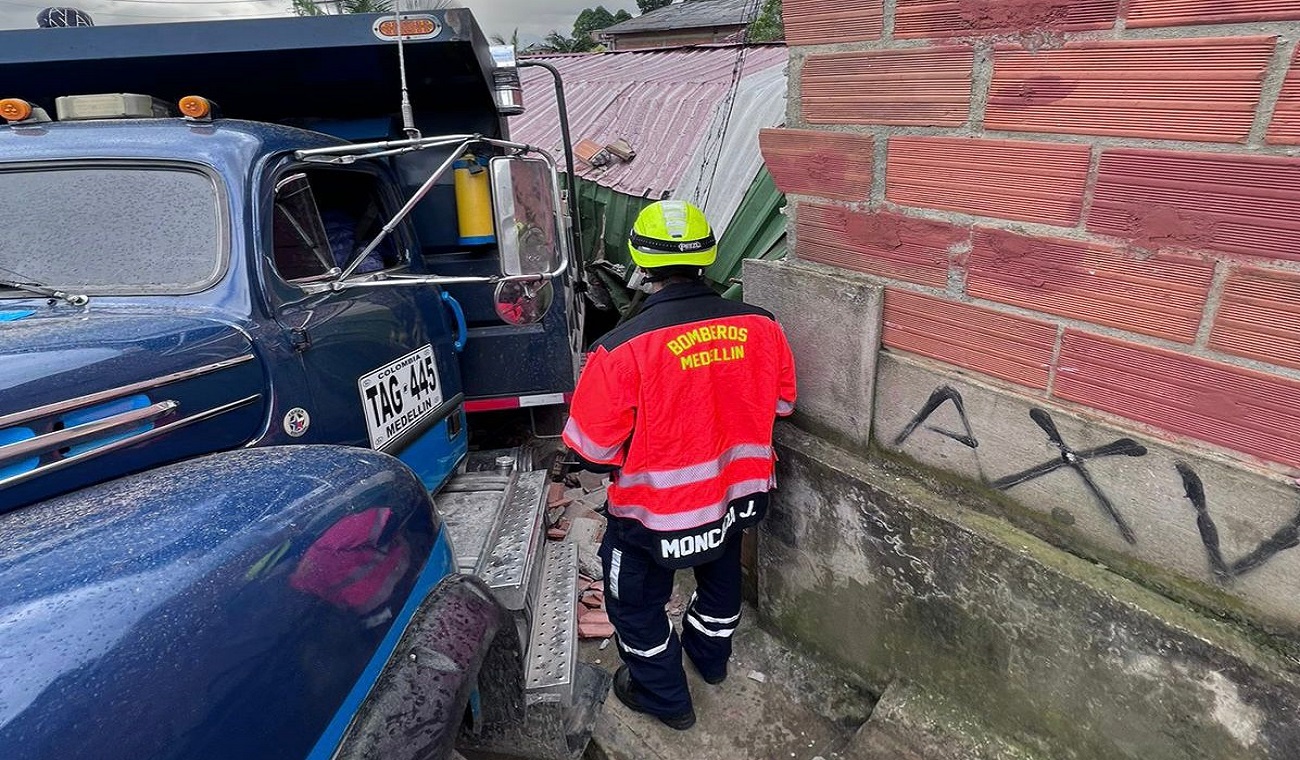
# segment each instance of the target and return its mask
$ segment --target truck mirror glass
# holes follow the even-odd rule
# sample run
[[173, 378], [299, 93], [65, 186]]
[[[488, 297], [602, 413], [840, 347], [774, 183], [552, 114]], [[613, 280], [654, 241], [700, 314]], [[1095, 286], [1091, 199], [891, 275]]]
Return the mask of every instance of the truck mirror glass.
[[545, 160], [514, 157], [497, 157], [490, 161], [489, 166], [502, 274], [506, 276], [547, 275], [557, 271], [561, 261], [563, 243], [558, 214], [560, 206], [556, 174], [551, 164]]
[[520, 326], [538, 323], [546, 316], [554, 302], [554, 287], [550, 281], [541, 283], [512, 281], [499, 283], [494, 294], [494, 304], [496, 312], [503, 321], [511, 325]]

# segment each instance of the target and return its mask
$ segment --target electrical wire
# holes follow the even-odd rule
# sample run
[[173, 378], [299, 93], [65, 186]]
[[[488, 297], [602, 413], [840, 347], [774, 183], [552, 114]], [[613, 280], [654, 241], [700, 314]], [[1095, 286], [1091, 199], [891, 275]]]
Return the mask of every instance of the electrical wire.
[[[704, 194], [698, 204], [701, 209], [706, 209], [725, 147], [725, 142], [744, 72], [744, 65], [749, 47], [750, 25], [756, 20], [761, 12], [764, 0], [749, 0], [744, 9], [744, 19], [749, 19], [742, 34], [739, 48], [733, 70], [727, 97], [724, 102], [725, 110], [717, 135], [717, 154], [711, 162], [708, 159], [708, 144], [706, 140], [705, 165], [701, 171], [700, 180], [703, 180], [705, 170], [709, 168], [709, 179], [704, 188]], [[698, 180], [694, 195], [699, 199], [700, 189]]]

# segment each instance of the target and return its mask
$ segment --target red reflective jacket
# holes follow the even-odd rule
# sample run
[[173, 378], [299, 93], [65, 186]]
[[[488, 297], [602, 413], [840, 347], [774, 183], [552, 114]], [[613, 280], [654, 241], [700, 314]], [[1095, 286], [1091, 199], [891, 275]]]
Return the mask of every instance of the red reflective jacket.
[[775, 417], [792, 413], [796, 397], [795, 367], [784, 332], [771, 314], [755, 307], [723, 299], [702, 283], [676, 284], [651, 296], [641, 314], [596, 343], [575, 392], [563, 440], [588, 462], [618, 466], [608, 493], [610, 514], [635, 521], [660, 534], [718, 525], [727, 533], [727, 505], [738, 498], [768, 491], [774, 486], [772, 435]]

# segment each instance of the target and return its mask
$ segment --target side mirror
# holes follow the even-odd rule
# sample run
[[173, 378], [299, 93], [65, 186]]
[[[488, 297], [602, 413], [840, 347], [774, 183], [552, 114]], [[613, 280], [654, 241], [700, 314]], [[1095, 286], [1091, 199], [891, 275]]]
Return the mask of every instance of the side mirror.
[[541, 322], [549, 311], [555, 299], [555, 291], [552, 282], [535, 283], [514, 281], [498, 283], [494, 293], [494, 306], [498, 317], [508, 324], [522, 326]]
[[555, 169], [547, 160], [516, 157], [495, 157], [489, 163], [502, 275], [506, 276], [553, 275], [567, 259], [567, 240], [562, 233], [560, 218], [560, 199]]

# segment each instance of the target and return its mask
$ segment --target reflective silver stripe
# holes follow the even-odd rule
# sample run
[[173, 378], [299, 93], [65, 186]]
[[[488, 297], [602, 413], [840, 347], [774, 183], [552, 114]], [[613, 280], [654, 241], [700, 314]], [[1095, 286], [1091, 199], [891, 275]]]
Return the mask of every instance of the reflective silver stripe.
[[734, 633], [736, 629], [735, 627], [718, 631], [713, 631], [704, 627], [703, 624], [689, 614], [685, 619], [693, 627], [701, 633], [712, 638], [730, 638]]
[[777, 415], [785, 416], [793, 413], [795, 407], [793, 403], [782, 400], [778, 400], [776, 409]]
[[706, 481], [719, 477], [727, 466], [737, 461], [748, 459], [763, 459], [771, 461], [773, 450], [770, 445], [756, 444], [742, 444], [733, 447], [712, 460], [678, 469], [629, 473], [624, 471], [619, 474], [618, 485], [622, 487], [647, 486], [658, 489], [666, 489]]
[[742, 481], [729, 486], [723, 499], [719, 502], [685, 512], [666, 515], [656, 513], [648, 507], [637, 505], [617, 505], [611, 500], [609, 512], [616, 516], [635, 520], [651, 530], [664, 531], [686, 530], [706, 525], [722, 519], [725, 515], [730, 502], [745, 496], [770, 491], [775, 482], [771, 478]]
[[688, 615], [692, 615], [700, 619], [701, 621], [720, 625], [725, 625], [737, 623], [741, 616], [741, 612], [729, 618], [717, 618], [704, 615], [695, 610], [694, 606], [698, 596], [693, 593], [690, 605], [688, 605]]
[[623, 447], [622, 441], [614, 446], [603, 447], [593, 441], [581, 428], [572, 417], [568, 421], [562, 435], [566, 442], [574, 448], [580, 456], [589, 461], [600, 463], [616, 459]]
[[619, 580], [621, 565], [622, 552], [618, 549], [613, 549], [611, 555], [611, 562], [609, 582], [609, 590], [614, 599], [619, 599]]
[[670, 622], [668, 636], [663, 644], [648, 650], [640, 650], [634, 649], [625, 644], [621, 636], [618, 639], [619, 645], [625, 652], [642, 657], [649, 658], [664, 653], [670, 645], [672, 640], [673, 632], [671, 623]]

